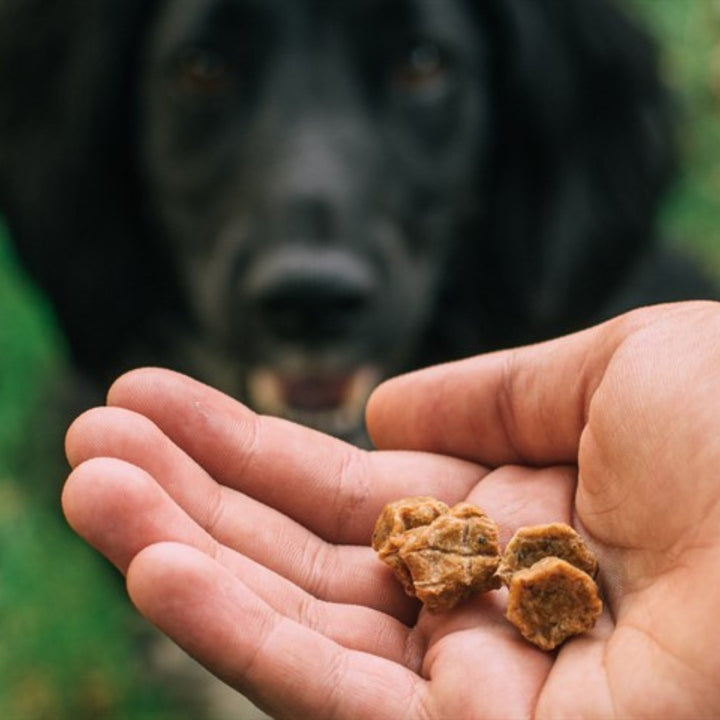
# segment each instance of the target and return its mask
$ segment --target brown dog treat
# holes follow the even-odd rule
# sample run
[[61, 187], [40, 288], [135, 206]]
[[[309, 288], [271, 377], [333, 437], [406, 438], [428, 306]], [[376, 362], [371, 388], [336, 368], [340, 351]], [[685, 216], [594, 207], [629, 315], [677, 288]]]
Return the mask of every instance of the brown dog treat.
[[412, 578], [404, 561], [399, 557], [398, 552], [406, 541], [406, 533], [412, 529], [430, 524], [437, 517], [450, 511], [448, 505], [429, 496], [418, 496], [406, 498], [387, 504], [376, 521], [372, 539], [372, 546], [380, 558], [391, 567], [408, 595], [415, 596]]
[[440, 515], [448, 513], [450, 509], [448, 505], [434, 498], [427, 496], [419, 496], [406, 498], [387, 504], [382, 511], [376, 522], [372, 538], [372, 547], [382, 556], [396, 551], [395, 545], [404, 533], [414, 528], [427, 525]]
[[512, 575], [522, 569], [530, 567], [545, 557], [555, 557], [563, 559], [591, 576], [595, 577], [598, 566], [595, 556], [587, 547], [582, 539], [572, 527], [563, 523], [552, 523], [552, 524], [524, 527], [519, 529], [508, 544], [503, 555], [498, 574], [505, 585], [509, 585]]
[[519, 570], [512, 575], [509, 584], [509, 597], [506, 616], [509, 621], [514, 624], [525, 638], [544, 650], [552, 650], [571, 636], [588, 631], [593, 627], [602, 610], [602, 603], [599, 597], [597, 585], [589, 575], [572, 564], [556, 557], [548, 557], [538, 561], [529, 568]]
[[498, 545], [498, 526], [479, 508], [467, 503], [460, 503], [451, 508], [434, 498], [422, 496], [408, 498], [386, 505], [376, 523], [371, 544], [379, 556], [392, 568], [408, 594], [419, 598], [431, 612], [451, 609], [470, 595], [495, 589], [503, 583], [509, 587], [509, 599], [506, 616], [529, 641], [546, 650], [551, 650], [568, 638], [592, 628], [603, 607], [593, 578], [597, 571], [597, 561], [582, 539], [570, 526], [560, 523], [520, 528], [510, 542], [501, 560]]
[[478, 508], [466, 503], [460, 503], [451, 509], [443, 503], [428, 497], [415, 497], [389, 504], [382, 512], [376, 524], [372, 542], [381, 559], [391, 566], [408, 594], [417, 597], [432, 611], [452, 608], [461, 600], [476, 592], [481, 592], [499, 587], [499, 579], [494, 575], [500, 560], [497, 539], [497, 526]]
[[406, 541], [398, 552], [410, 574], [415, 594], [430, 611], [449, 610], [462, 600], [478, 592], [484, 592], [499, 587], [500, 583], [495, 574], [500, 561], [497, 526], [482, 510], [464, 502], [452, 508], [448, 514], [437, 517], [430, 525], [414, 529], [406, 534]]

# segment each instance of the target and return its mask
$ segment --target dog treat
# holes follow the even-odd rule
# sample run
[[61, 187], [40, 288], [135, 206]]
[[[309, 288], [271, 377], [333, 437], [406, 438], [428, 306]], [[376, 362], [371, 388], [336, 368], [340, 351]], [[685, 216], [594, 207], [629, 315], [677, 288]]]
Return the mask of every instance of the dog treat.
[[391, 567], [408, 595], [415, 596], [412, 578], [406, 565], [399, 555], [399, 551], [406, 540], [406, 533], [414, 528], [428, 525], [437, 517], [448, 512], [450, 508], [446, 504], [431, 497], [423, 496], [405, 498], [386, 505], [376, 523], [372, 539], [372, 548], [378, 552], [379, 557]]
[[563, 523], [521, 527], [507, 545], [497, 574], [510, 591], [506, 616], [519, 630], [524, 637], [544, 650], [551, 650], [571, 636], [591, 629], [602, 609], [597, 586], [594, 580], [598, 567], [596, 558], [573, 528]]
[[565, 560], [594, 578], [597, 572], [597, 560], [574, 529], [563, 523], [552, 523], [552, 524], [523, 527], [517, 531], [506, 547], [498, 572], [504, 584], [508, 585], [513, 574], [519, 570], [530, 567], [544, 557], [555, 557]]
[[500, 580], [495, 573], [500, 562], [497, 526], [481, 509], [467, 503], [461, 503], [451, 508], [435, 499], [427, 497], [415, 497], [389, 504], [380, 515], [373, 534], [373, 547], [385, 562], [392, 567], [407, 593], [420, 599], [429, 610], [434, 612], [453, 608], [457, 603], [471, 595], [499, 587]]
[[434, 498], [427, 496], [405, 498], [386, 505], [376, 523], [373, 534], [372, 545], [375, 550], [381, 553], [393, 551], [394, 544], [398, 542], [402, 545], [402, 538], [405, 532], [416, 527], [428, 525], [438, 516], [449, 512], [450, 506]]
[[552, 650], [571, 636], [588, 631], [593, 627], [602, 610], [602, 603], [599, 597], [597, 585], [590, 575], [569, 562], [557, 557], [545, 557], [528, 568], [520, 569], [512, 575], [509, 582], [509, 595], [506, 617], [515, 626], [525, 638], [543, 650]]
[[506, 585], [509, 591], [506, 617], [527, 640], [544, 650], [552, 650], [568, 638], [591, 629], [603, 608], [595, 578], [599, 567], [596, 558], [573, 528], [562, 523], [523, 527], [517, 531], [500, 558], [497, 525], [479, 508], [468, 503], [460, 503], [452, 507], [429, 496], [406, 498], [386, 505], [376, 523], [371, 543], [380, 558], [392, 568], [408, 595], [416, 597], [432, 612], [453, 609], [462, 599]]

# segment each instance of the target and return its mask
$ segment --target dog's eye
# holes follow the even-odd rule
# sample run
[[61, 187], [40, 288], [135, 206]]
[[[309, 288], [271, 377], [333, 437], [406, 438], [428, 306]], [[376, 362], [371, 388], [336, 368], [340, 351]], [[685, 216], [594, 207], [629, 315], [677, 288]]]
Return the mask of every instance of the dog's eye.
[[406, 52], [396, 63], [393, 69], [392, 76], [393, 84], [401, 90], [412, 93], [423, 93], [435, 91], [443, 85], [448, 76], [450, 69], [449, 59], [440, 46], [431, 41], [422, 41], [410, 45]]
[[205, 94], [215, 94], [228, 89], [231, 83], [231, 71], [228, 64], [219, 53], [206, 49], [195, 49], [184, 52], [177, 61], [176, 70], [176, 80], [181, 89], [188, 91]]

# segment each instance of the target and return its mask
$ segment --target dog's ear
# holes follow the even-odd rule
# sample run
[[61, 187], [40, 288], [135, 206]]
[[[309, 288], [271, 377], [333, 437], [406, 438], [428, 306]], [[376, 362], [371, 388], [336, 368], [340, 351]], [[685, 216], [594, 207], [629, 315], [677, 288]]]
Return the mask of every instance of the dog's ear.
[[614, 290], [653, 237], [658, 204], [675, 171], [674, 107], [660, 77], [656, 47], [642, 29], [608, 0], [485, 0], [476, 4], [479, 24], [491, 47], [492, 72], [497, 109], [494, 136], [495, 159], [490, 183], [491, 233], [497, 248], [494, 262], [506, 265], [495, 276], [513, 279], [512, 292], [531, 317], [539, 335], [564, 329], [553, 327], [554, 317], [585, 319]]
[[112, 365], [118, 349], [144, 333], [155, 311], [150, 302], [167, 276], [167, 270], [158, 270], [140, 218], [141, 209], [135, 194], [132, 129], [134, 101], [133, 80], [142, 19], [152, 2], [145, 0], [95, 0], [85, 3], [68, 0], [3, 0], [0, 6], [0, 213], [6, 218], [17, 254], [29, 273], [49, 297], [80, 366], [89, 371]]

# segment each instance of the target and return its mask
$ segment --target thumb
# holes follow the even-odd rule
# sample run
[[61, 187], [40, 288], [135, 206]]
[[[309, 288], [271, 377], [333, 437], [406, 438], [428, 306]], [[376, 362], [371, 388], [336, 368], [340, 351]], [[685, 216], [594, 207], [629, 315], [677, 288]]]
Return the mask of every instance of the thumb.
[[370, 398], [367, 410], [368, 431], [379, 449], [399, 448], [422, 450], [460, 457], [491, 466], [509, 463], [536, 465], [576, 462], [580, 436], [585, 425], [590, 401], [618, 347], [632, 334], [661, 319], [666, 321], [676, 315], [694, 311], [701, 303], [680, 303], [636, 310], [586, 330], [543, 343], [484, 355], [433, 367], [390, 380], [380, 386]]

